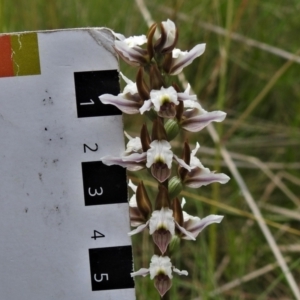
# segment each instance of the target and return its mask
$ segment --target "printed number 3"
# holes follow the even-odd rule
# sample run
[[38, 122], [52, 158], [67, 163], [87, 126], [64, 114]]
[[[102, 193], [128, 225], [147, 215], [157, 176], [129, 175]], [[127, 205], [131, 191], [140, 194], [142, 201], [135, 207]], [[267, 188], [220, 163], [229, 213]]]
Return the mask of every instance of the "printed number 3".
[[89, 187], [88, 191], [89, 195], [93, 197], [96, 196], [101, 196], [103, 194], [103, 190], [101, 186], [99, 192], [98, 192], [96, 188], [94, 193], [91, 193], [91, 188]]

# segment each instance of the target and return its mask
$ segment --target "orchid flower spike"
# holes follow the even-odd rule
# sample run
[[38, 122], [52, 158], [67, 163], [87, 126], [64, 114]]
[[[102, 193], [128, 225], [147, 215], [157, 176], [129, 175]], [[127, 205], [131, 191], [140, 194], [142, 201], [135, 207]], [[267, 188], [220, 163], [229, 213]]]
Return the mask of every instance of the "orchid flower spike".
[[151, 279], [154, 279], [154, 283], [155, 287], [158, 291], [161, 297], [171, 288], [172, 284], [172, 277], [173, 279], [172, 271], [178, 274], [187, 276], [188, 272], [185, 270], [181, 271], [173, 266], [169, 257], [165, 256], [152, 255], [151, 262], [149, 268], [142, 268], [135, 272], [131, 273], [131, 277], [137, 276], [141, 276], [146, 277], [149, 273]]

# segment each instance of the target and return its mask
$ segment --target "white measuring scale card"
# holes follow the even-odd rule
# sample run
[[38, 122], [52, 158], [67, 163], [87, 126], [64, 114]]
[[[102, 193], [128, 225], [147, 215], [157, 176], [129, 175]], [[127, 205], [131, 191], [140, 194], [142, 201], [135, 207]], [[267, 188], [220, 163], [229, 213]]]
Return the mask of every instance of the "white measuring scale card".
[[135, 299], [134, 282], [130, 275], [133, 270], [131, 240], [127, 234], [130, 230], [125, 169], [118, 166], [104, 166], [99, 159], [106, 155], [119, 155], [124, 149], [123, 128], [121, 112], [113, 106], [101, 104], [98, 96], [105, 93], [119, 94], [118, 60], [113, 49], [113, 36], [108, 29], [77, 29], [0, 35], [0, 252], [0, 300], [71, 300], [115, 299], [130, 300]]

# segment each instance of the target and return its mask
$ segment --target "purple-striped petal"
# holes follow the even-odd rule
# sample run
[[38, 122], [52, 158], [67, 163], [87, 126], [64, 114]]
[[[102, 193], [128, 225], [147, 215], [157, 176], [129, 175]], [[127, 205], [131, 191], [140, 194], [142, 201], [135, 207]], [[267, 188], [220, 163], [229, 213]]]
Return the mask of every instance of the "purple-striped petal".
[[131, 47], [128, 46], [125, 42], [121, 41], [115, 41], [115, 47], [114, 47], [117, 53], [129, 64], [135, 66], [143, 65], [147, 63], [146, 57], [147, 51], [137, 46]]
[[[202, 219], [201, 219], [197, 217], [188, 216], [190, 217], [188, 221], [184, 222], [184, 226], [185, 228], [194, 238], [195, 239], [202, 230], [209, 225], [213, 223], [220, 223], [222, 220], [224, 216], [216, 215], [210, 215]], [[189, 235], [188, 237], [187, 235], [181, 238], [189, 240], [191, 239]]]
[[201, 114], [199, 114], [190, 118], [187, 118], [181, 122], [181, 126], [186, 130], [192, 132], [197, 132], [201, 130], [206, 127], [206, 126], [212, 122], [222, 122], [225, 118], [226, 117], [226, 113], [221, 111], [214, 111], [210, 112], [205, 112]]
[[148, 227], [149, 221], [146, 222], [146, 223], [139, 226], [135, 229], [128, 233], [129, 236], [136, 234], [142, 231], [147, 227]]
[[146, 276], [150, 273], [150, 269], [142, 268], [141, 269], [135, 272], [130, 273], [131, 277], [137, 276], [141, 276], [145, 277]]
[[204, 53], [205, 49], [205, 44], [198, 44], [188, 52], [187, 53], [181, 52], [182, 53], [178, 55], [178, 57], [173, 58], [171, 67], [169, 72], [170, 73], [168, 74], [175, 75], [179, 74], [182, 70], [183, 68], [192, 63], [193, 60]]
[[175, 221], [176, 227], [179, 231], [180, 229], [180, 231], [184, 236], [183, 238], [187, 237], [186, 238], [186, 239], [188, 238], [190, 240], [196, 240], [192, 233], [191, 233], [185, 229], [185, 228], [181, 226], [176, 222]]
[[123, 112], [129, 114], [135, 114], [139, 113], [140, 104], [137, 102], [132, 100], [126, 99], [120, 96], [116, 96], [109, 94], [104, 94], [98, 97], [103, 104], [110, 104], [115, 106], [121, 110]]
[[114, 165], [118, 165], [128, 169], [130, 171], [137, 171], [142, 169], [145, 168], [146, 153], [140, 153], [142, 154], [137, 153], [133, 153], [133, 154], [126, 156], [121, 157], [107, 156], [103, 157], [101, 160], [104, 164], [109, 166]]
[[173, 154], [173, 158], [176, 160], [179, 165], [186, 169], [190, 172], [191, 171], [191, 167], [187, 164], [185, 163], [183, 159], [178, 158], [177, 156]]
[[198, 188], [202, 186], [205, 186], [212, 183], [217, 182], [224, 184], [228, 182], [230, 178], [230, 177], [225, 174], [221, 173], [217, 173], [211, 172], [208, 168], [204, 168], [204, 169], [196, 167], [197, 168], [192, 169], [186, 176], [184, 182], [185, 185], [192, 188]]

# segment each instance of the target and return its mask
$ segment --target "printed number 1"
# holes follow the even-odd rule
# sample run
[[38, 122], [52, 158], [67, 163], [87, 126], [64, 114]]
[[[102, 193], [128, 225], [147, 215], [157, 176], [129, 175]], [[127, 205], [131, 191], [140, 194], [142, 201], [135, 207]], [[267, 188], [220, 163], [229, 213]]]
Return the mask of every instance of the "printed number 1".
[[90, 238], [93, 238], [95, 241], [98, 237], [99, 238], [105, 237], [105, 235], [95, 230], [94, 231], [94, 235]]

